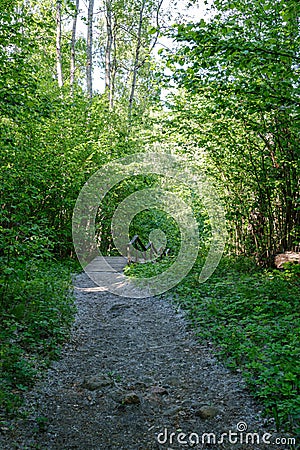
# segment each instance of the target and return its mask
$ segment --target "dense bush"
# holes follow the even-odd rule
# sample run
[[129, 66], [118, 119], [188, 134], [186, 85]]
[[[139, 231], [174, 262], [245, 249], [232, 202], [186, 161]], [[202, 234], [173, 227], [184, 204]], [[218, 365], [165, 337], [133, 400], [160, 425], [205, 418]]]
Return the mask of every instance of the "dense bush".
[[21, 392], [31, 387], [40, 374], [40, 370], [48, 365], [50, 360], [59, 356], [60, 346], [68, 336], [74, 315], [74, 311], [70, 279], [71, 264], [50, 261], [32, 260], [20, 265], [16, 265], [11, 274], [12, 279], [6, 285], [6, 295], [0, 306], [0, 420], [4, 420], [7, 414], [15, 413], [15, 409], [21, 402]]

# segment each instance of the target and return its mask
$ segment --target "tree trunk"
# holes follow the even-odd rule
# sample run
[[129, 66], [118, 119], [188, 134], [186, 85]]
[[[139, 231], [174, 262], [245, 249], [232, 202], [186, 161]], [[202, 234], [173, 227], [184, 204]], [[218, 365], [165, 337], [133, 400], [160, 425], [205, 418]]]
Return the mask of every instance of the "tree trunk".
[[79, 7], [79, 0], [76, 0], [76, 1], [75, 5], [76, 9], [73, 20], [72, 30], [71, 47], [71, 51], [70, 72], [70, 87], [71, 95], [73, 95], [73, 89], [75, 76], [76, 62], [75, 46], [76, 40], [76, 34], [77, 22]]
[[133, 103], [135, 92], [137, 79], [137, 75], [139, 67], [139, 62], [141, 46], [142, 42], [141, 43], [142, 37], [142, 31], [143, 23], [144, 11], [146, 0], [143, 0], [140, 11], [139, 17], [139, 21], [137, 37], [137, 43], [136, 47], [134, 64], [133, 71], [131, 87], [131, 90], [129, 100], [129, 120], [131, 117], [132, 113]]
[[63, 87], [62, 59], [61, 48], [62, 21], [62, 4], [61, 0], [57, 0], [56, 5], [56, 60], [57, 78], [59, 87]]
[[112, 90], [112, 60], [113, 33], [112, 14], [112, 7], [111, 0], [107, 0], [105, 3], [106, 9], [106, 27], [107, 39], [105, 53], [105, 90], [108, 96], [110, 108], [112, 108], [113, 99]]
[[115, 83], [117, 71], [117, 44], [116, 46], [117, 40], [117, 24], [116, 17], [114, 21], [113, 31], [112, 42], [113, 52], [113, 56], [111, 60], [110, 67], [110, 81], [109, 102], [109, 107], [111, 111], [114, 107], [115, 84]]
[[87, 89], [88, 95], [91, 100], [93, 94], [92, 87], [92, 63], [93, 41], [93, 16], [94, 4], [94, 0], [89, 0], [88, 13], [88, 21], [87, 42], [87, 56], [86, 69]]

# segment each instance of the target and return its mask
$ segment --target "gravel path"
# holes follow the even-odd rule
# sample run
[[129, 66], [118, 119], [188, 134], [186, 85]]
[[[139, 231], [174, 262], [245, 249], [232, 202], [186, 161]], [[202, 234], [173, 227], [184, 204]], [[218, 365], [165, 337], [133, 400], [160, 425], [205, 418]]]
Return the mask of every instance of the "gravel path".
[[[197, 342], [182, 313], [177, 311], [168, 301], [156, 298], [134, 299], [122, 298], [106, 292], [98, 292], [92, 281], [83, 273], [75, 278], [75, 292], [78, 311], [71, 341], [64, 347], [61, 359], [53, 364], [44, 379], [26, 397], [27, 407], [31, 412], [28, 418], [15, 424], [14, 431], [4, 433], [0, 439], [0, 449], [31, 449], [134, 450], [183, 449], [187, 448], [206, 449], [288, 449], [288, 446], [263, 443], [263, 438], [273, 443], [276, 436], [273, 432], [271, 423], [267, 424], [260, 416], [259, 407], [250, 396], [241, 378], [225, 369], [215, 358], [209, 349]], [[243, 427], [255, 435], [246, 437]]]

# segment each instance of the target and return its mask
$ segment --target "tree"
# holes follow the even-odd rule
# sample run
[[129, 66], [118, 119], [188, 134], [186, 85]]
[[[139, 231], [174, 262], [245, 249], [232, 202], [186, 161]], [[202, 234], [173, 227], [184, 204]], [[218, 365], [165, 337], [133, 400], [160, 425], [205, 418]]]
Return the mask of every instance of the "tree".
[[[105, 89], [111, 111], [117, 98], [127, 103], [129, 117], [133, 108], [135, 98], [139, 98], [139, 91], [143, 91], [143, 82], [151, 78], [151, 74], [149, 68], [150, 61], [154, 63], [152, 59], [152, 51], [157, 41], [160, 30], [159, 16], [163, 0], [136, 0], [132, 3], [127, 0], [105, 0], [103, 3], [104, 20], [100, 20], [98, 27], [100, 31], [101, 37], [99, 43], [101, 52], [103, 56], [102, 66], [105, 72]], [[101, 47], [105, 47], [105, 52], [101, 51]], [[140, 85], [141, 89], [136, 88]], [[140, 70], [144, 67], [144, 71]]]
[[[276, 252], [295, 249], [299, 243], [298, 239], [300, 223], [299, 208], [299, 130], [295, 118], [299, 117], [299, 3], [292, 1], [287, 3], [282, 1], [239, 1], [223, 0], [214, 2], [217, 8], [216, 15], [207, 23], [203, 20], [196, 24], [178, 25], [174, 34], [178, 42], [182, 43], [175, 57], [171, 57], [169, 62], [174, 69], [174, 77], [196, 100], [199, 119], [198, 135], [205, 129], [207, 139], [204, 144], [202, 136], [200, 140], [206, 148], [206, 154], [227, 194], [228, 215], [235, 228], [232, 232], [238, 251], [255, 254], [259, 260], [270, 263]], [[203, 111], [204, 105], [210, 111], [209, 116]], [[207, 121], [204, 125], [201, 121], [204, 115]]]
[[62, 24], [62, 4], [61, 0], [57, 0], [56, 3], [56, 60], [57, 78], [59, 87], [63, 87], [62, 59], [61, 46]]
[[105, 61], [105, 90], [108, 96], [110, 109], [112, 109], [113, 105], [114, 89], [114, 84], [115, 72], [113, 69], [112, 56], [112, 52], [114, 40], [114, 35], [113, 29], [117, 28], [113, 26], [113, 21], [112, 0], [105, 0], [105, 12], [106, 34]]
[[144, 12], [146, 0], [142, 0], [140, 7], [138, 25], [136, 40], [136, 46], [134, 58], [132, 78], [130, 93], [129, 100], [129, 117], [131, 117], [134, 96], [136, 87], [138, 70], [139, 68], [140, 58], [140, 54], [142, 43], [142, 33], [144, 16]]
[[76, 39], [77, 21], [79, 9], [79, 0], [76, 0], [75, 4], [75, 8], [72, 27], [71, 46], [70, 68], [70, 83], [71, 95], [73, 94], [73, 90], [75, 77], [76, 63], [76, 53], [75, 49]]
[[[147, 55], [141, 59], [141, 50], [143, 43], [143, 32], [144, 12], [146, 5], [146, 0], [143, 0], [140, 6], [138, 25], [136, 40], [136, 47], [135, 51], [133, 67], [132, 72], [132, 79], [129, 100], [129, 118], [131, 118], [133, 103], [137, 82], [138, 71], [143, 65], [147, 59]], [[164, 0], [160, 0], [155, 6], [156, 24], [155, 37], [151, 43], [149, 50], [150, 55], [157, 41], [160, 30], [159, 29], [159, 14], [163, 1]]]
[[88, 13], [88, 18], [87, 41], [87, 53], [86, 72], [87, 90], [89, 98], [92, 98], [93, 94], [92, 82], [93, 60], [93, 20], [94, 4], [94, 0], [89, 0]]

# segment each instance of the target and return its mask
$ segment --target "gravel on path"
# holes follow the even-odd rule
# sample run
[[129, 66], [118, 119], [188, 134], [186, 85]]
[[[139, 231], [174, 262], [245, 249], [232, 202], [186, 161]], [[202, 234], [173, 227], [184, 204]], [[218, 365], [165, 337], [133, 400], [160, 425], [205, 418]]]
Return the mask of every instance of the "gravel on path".
[[274, 444], [276, 436], [272, 424], [261, 417], [259, 406], [250, 395], [242, 378], [226, 369], [216, 358], [208, 347], [197, 340], [182, 312], [177, 310], [167, 298], [127, 299], [105, 292], [100, 292], [86, 274], [82, 273], [76, 277], [74, 282], [76, 305], [78, 310], [70, 341], [64, 347], [59, 361], [54, 362], [44, 378], [26, 396], [26, 409], [30, 412], [27, 418], [15, 423], [13, 429], [2, 434], [0, 440], [0, 449], [85, 450], [131, 450], [222, 449], [268, 449], [285, 450], [288, 446]]

